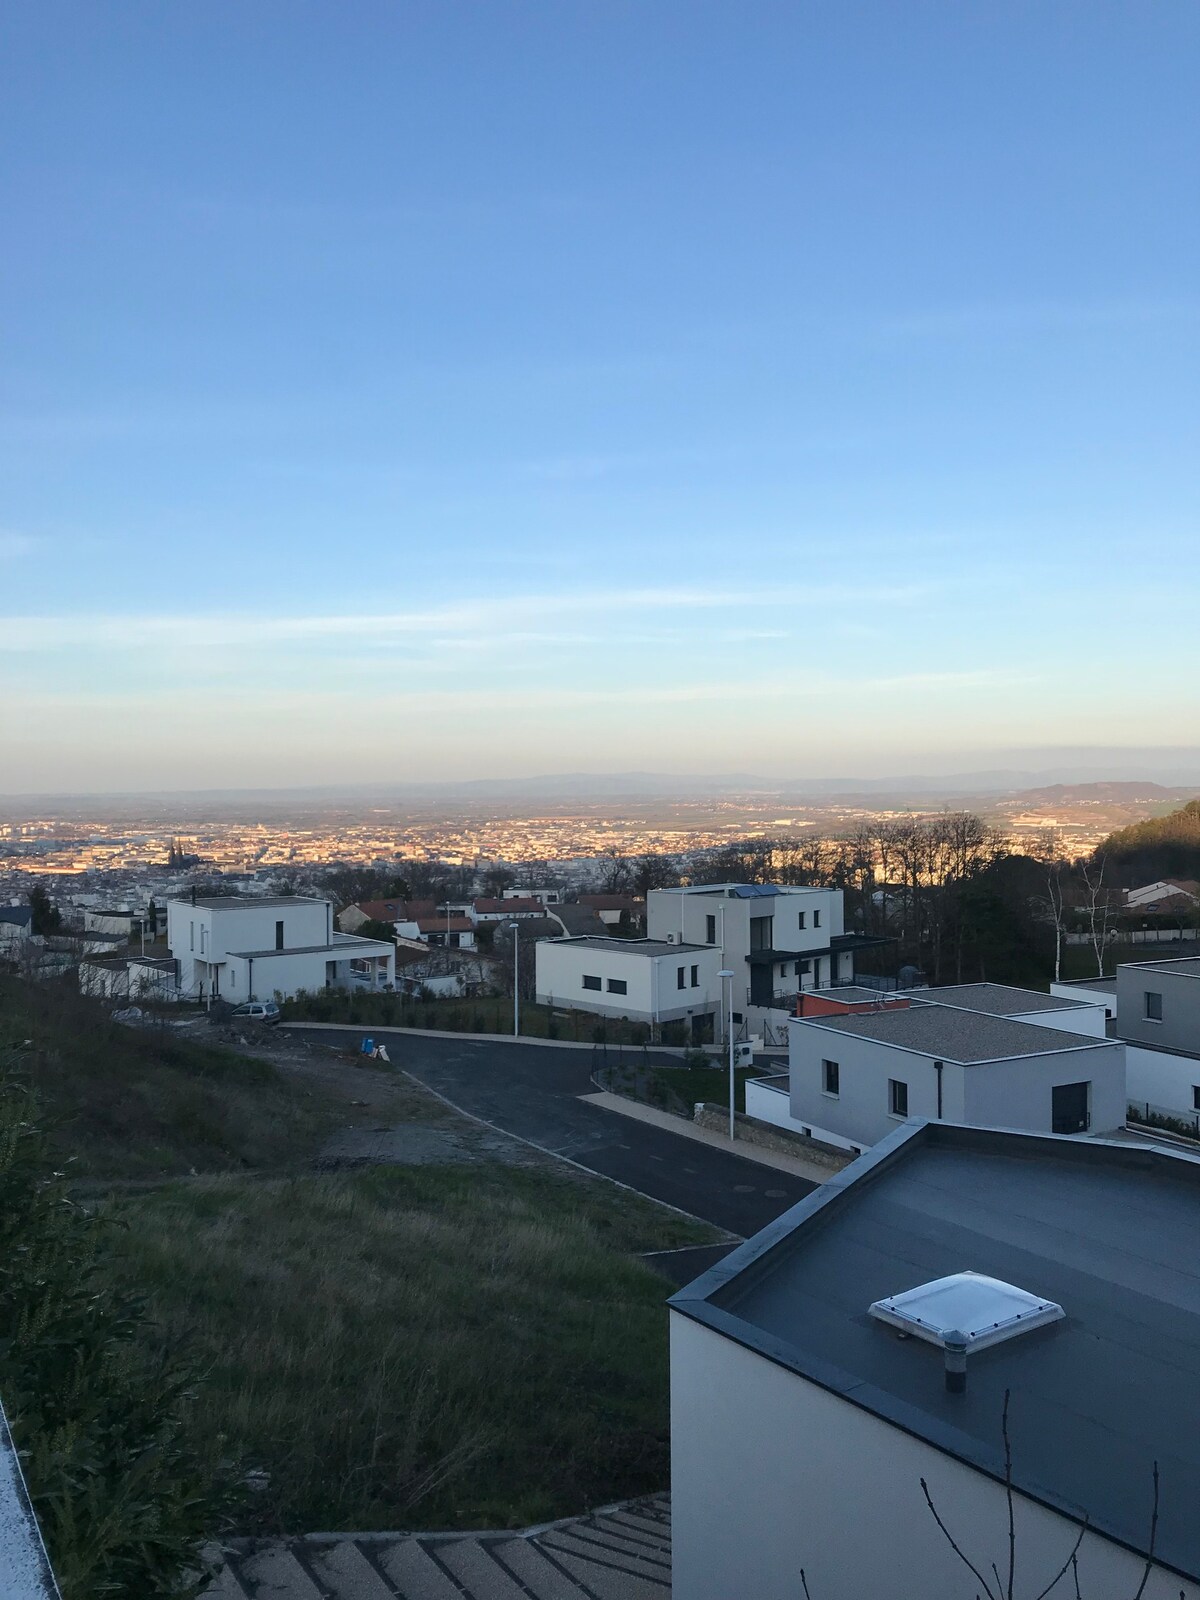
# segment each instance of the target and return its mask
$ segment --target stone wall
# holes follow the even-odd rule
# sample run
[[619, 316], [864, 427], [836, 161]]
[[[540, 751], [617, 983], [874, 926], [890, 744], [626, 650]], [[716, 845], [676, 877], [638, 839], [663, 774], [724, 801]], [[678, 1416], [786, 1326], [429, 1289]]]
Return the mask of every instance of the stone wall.
[[[828, 1167], [831, 1173], [843, 1170], [854, 1158], [850, 1153], [823, 1142], [790, 1132], [741, 1113], [737, 1113], [735, 1119], [736, 1138], [781, 1154], [792, 1155]], [[693, 1120], [697, 1125], [719, 1133], [728, 1133], [728, 1108], [699, 1102], [694, 1109]]]

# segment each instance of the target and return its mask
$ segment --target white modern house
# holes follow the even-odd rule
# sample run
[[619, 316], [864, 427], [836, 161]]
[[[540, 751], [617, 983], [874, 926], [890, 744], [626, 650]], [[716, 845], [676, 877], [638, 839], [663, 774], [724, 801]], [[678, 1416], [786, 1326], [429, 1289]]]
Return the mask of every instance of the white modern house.
[[79, 963], [78, 978], [81, 992], [105, 1001], [132, 1002], [149, 1000], [172, 1001], [179, 998], [178, 967], [174, 958], [142, 956], [85, 957]]
[[884, 1139], [911, 1116], [967, 1125], [1075, 1135], [1106, 1133], [1122, 1128], [1126, 1119], [1125, 1054], [1122, 1043], [958, 1006], [933, 1005], [905, 997], [880, 1001], [873, 1007], [848, 1004], [844, 1013], [797, 1017], [789, 1025], [789, 1067], [786, 1085], [777, 1079], [747, 1086], [747, 1112], [761, 1119], [856, 1153]]
[[760, 1032], [783, 1019], [777, 1014], [793, 1011], [798, 993], [854, 982], [856, 951], [893, 943], [844, 932], [843, 896], [839, 890], [790, 886], [724, 883], [649, 891], [647, 898], [647, 935], [652, 939], [714, 946], [722, 952], [723, 965], [733, 972], [734, 1026]]
[[167, 937], [171, 955], [178, 963], [180, 990], [200, 998], [221, 998], [234, 1004], [332, 987], [377, 989], [395, 985], [395, 944], [337, 932], [333, 928], [333, 903], [299, 896], [241, 898], [226, 896], [196, 896], [168, 901]]
[[1131, 1120], [1176, 1119], [1200, 1137], [1200, 957], [1182, 957], [1145, 962], [1122, 963], [1111, 977], [1053, 984], [1051, 993], [1089, 1004], [1109, 1020], [1114, 1036], [1125, 1043]]
[[[1010, 1549], [1002, 1421], [1007, 1401], [1017, 1595], [1081, 1593], [1091, 1600], [1198, 1600], [1200, 1591], [1200, 1437], [1189, 1398], [1200, 1381], [1200, 1297], [1187, 1270], [1200, 1232], [1200, 1162], [1159, 1148], [909, 1122], [670, 1300], [673, 1600], [796, 1600], [807, 1592], [819, 1600], [954, 1600], [983, 1591], [962, 1558], [988, 1577], [992, 1593], [1005, 1593]], [[923, 1484], [961, 1558], [931, 1515]], [[1079, 1591], [1068, 1568], [1077, 1547]], [[1155, 1463], [1161, 1476], [1155, 1520]]]
[[561, 903], [564, 897], [564, 890], [554, 887], [541, 887], [537, 888], [510, 888], [505, 890], [502, 896], [503, 900], [515, 900], [526, 899], [535, 900], [542, 906], [556, 906]]
[[969, 984], [944, 986], [913, 991], [911, 997], [914, 1003], [935, 1004], [991, 1016], [1002, 1017], [1096, 1038], [1104, 1038], [1106, 1033], [1104, 1009], [1080, 996], [1064, 996], [990, 982], [978, 982]]
[[721, 951], [708, 946], [643, 939], [627, 939], [592, 936], [542, 940], [535, 944], [536, 997], [540, 1004], [578, 1009], [655, 1025], [667, 1022], [686, 1022], [692, 1040], [710, 1041], [719, 1034], [722, 1004]]

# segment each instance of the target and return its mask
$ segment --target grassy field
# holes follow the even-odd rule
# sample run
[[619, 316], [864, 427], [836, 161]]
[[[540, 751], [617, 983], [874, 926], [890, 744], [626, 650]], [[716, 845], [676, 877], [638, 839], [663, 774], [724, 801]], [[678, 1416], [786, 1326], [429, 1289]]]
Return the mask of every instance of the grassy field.
[[246, 1531], [521, 1525], [662, 1487], [668, 1480], [665, 1281], [634, 1259], [634, 1252], [708, 1241], [713, 1233], [611, 1186], [553, 1169], [529, 1170], [492, 1162], [472, 1166], [374, 1169], [343, 1176], [277, 1180], [205, 1179], [121, 1199], [115, 1208], [124, 1224], [124, 1271], [149, 1292], [166, 1338], [188, 1335], [210, 1373], [198, 1425], [213, 1456], [232, 1450], [268, 1475]]
[[0, 974], [0, 1061], [9, 1057], [36, 1092], [60, 1158], [74, 1161], [73, 1174], [82, 1179], [151, 1179], [195, 1172], [282, 1168], [311, 1157], [327, 1134], [353, 1120], [354, 1080], [348, 1073], [343, 1095], [284, 1074], [275, 1064], [205, 1042], [182, 1039], [166, 1028], [135, 1029], [111, 1022], [104, 1007], [65, 984], [32, 985]]
[[[666, 1283], [636, 1258], [642, 1252], [716, 1240], [717, 1232], [518, 1146], [503, 1146], [395, 1072], [356, 1066], [332, 1053], [271, 1039], [271, 1062], [155, 1029], [123, 1028], [69, 988], [0, 978], [0, 1063], [35, 1088], [70, 1171], [116, 1220], [114, 1274], [147, 1294], [158, 1323], [155, 1344], [188, 1343], [206, 1376], [193, 1425], [207, 1454], [260, 1469], [267, 1486], [252, 1496], [240, 1531], [519, 1525], [581, 1510], [591, 1504], [661, 1488], [668, 1481]], [[381, 1126], [440, 1130], [448, 1154], [441, 1164], [360, 1168], [323, 1175], [312, 1162], [331, 1133]]]

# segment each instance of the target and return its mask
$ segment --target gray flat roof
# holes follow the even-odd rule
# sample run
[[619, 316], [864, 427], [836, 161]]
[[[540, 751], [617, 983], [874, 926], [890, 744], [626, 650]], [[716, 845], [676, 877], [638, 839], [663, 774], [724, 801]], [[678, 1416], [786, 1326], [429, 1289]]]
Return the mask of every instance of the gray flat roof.
[[1181, 975], [1200, 979], [1200, 957], [1172, 959], [1133, 963], [1121, 963], [1123, 967], [1127, 966], [1143, 972], [1150, 970]]
[[1065, 980], [1066, 984], [1073, 988], [1095, 992], [1114, 993], [1116, 986], [1116, 978], [1114, 974], [1112, 977], [1103, 977], [1081, 980]]
[[925, 1003], [944, 1004], [1002, 1017], [1016, 1017], [1023, 1013], [1074, 1008], [1086, 1003], [1014, 986], [985, 982], [971, 984], [942, 986], [921, 991], [912, 997]]
[[932, 1057], [965, 1064], [1103, 1046], [1114, 1042], [1087, 1035], [1070, 1033], [1012, 1019], [946, 1006], [914, 1004], [908, 1007], [893, 1007], [877, 1012], [795, 1019], [792, 1026], [836, 1031], [870, 1039]]
[[649, 939], [628, 939], [586, 935], [547, 941], [554, 944], [570, 944], [576, 948], [615, 952], [653, 957], [676, 954], [687, 954], [705, 951], [710, 952], [717, 948], [709, 945], [685, 944]]
[[[1154, 1461], [1162, 1477], [1156, 1559], [1191, 1580], [1200, 1579], [1200, 1440], [1193, 1399], [1200, 1381], [1200, 1162], [1145, 1146], [910, 1122], [670, 1300], [673, 1308], [996, 1479], [1004, 1476], [1000, 1413], [1009, 1390], [1014, 1482], [1019, 1490], [1142, 1554], [1147, 1551]], [[942, 1352], [918, 1339], [902, 1340], [867, 1313], [871, 1302], [964, 1269], [991, 1275], [1063, 1305], [1065, 1320], [970, 1356], [965, 1395], [945, 1391]]]
[[209, 896], [198, 896], [194, 902], [187, 894], [170, 896], [170, 901], [175, 904], [194, 905], [198, 908], [211, 909], [236, 909], [275, 908], [302, 905], [324, 905], [332, 903], [325, 899], [303, 896], [253, 896], [249, 895]]

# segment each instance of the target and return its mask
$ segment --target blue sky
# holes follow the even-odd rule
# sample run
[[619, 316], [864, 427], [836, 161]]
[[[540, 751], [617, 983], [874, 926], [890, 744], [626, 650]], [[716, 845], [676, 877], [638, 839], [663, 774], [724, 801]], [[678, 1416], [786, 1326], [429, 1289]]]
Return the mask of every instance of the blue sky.
[[828, 775], [989, 767], [1010, 751], [1200, 746], [1197, 348], [1200, 343], [1200, 9], [1190, 3], [576, 3], [155, 3], [39, 0], [0, 22], [0, 298], [7, 325], [0, 365], [0, 790], [208, 787], [638, 768]]

